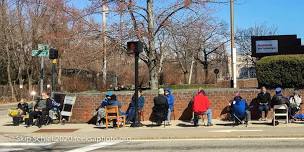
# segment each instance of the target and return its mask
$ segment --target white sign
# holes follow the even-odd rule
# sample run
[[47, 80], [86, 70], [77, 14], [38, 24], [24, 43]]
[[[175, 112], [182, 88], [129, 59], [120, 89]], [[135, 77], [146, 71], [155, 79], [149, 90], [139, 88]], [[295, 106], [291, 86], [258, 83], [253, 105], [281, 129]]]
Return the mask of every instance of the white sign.
[[278, 40], [258, 40], [260, 41], [256, 41], [256, 53], [278, 53]]

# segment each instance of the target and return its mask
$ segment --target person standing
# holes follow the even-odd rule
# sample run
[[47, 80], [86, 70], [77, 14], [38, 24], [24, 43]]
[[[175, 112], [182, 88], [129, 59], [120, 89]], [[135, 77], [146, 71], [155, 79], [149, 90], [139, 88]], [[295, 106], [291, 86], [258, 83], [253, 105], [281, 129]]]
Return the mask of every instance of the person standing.
[[170, 125], [171, 115], [171, 114], [174, 110], [174, 104], [175, 100], [174, 102], [175, 99], [172, 93], [172, 89], [168, 88], [165, 90], [165, 95], [167, 99], [169, 107], [168, 112], [167, 118], [168, 124], [169, 125]]
[[[271, 101], [271, 97], [270, 93], [268, 93], [265, 86], [263, 86], [261, 87], [261, 91], [257, 96], [257, 100], [259, 105], [258, 106], [259, 112], [259, 116], [261, 119], [261, 120], [266, 120], [268, 113], [270, 106], [269, 108], [269, 104]], [[265, 119], [263, 119], [263, 118], [262, 114], [264, 110], [265, 114]]]
[[194, 113], [194, 117], [193, 122], [194, 120], [194, 126], [198, 126], [198, 120], [200, 115], [207, 115], [208, 121], [207, 126], [213, 126], [212, 121], [212, 111], [210, 106], [210, 102], [207, 95], [206, 94], [204, 90], [201, 90], [194, 96], [192, 108]]

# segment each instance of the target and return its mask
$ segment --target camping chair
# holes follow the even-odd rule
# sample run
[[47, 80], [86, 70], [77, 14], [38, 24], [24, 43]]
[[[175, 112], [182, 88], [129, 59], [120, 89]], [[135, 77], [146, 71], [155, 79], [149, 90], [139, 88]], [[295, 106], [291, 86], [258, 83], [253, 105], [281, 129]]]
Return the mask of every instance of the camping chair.
[[[205, 125], [206, 127], [205, 119], [207, 119], [207, 114], [203, 113], [199, 115], [199, 119], [201, 119], [204, 127]], [[194, 118], [194, 112], [192, 112], [192, 123], [194, 123], [194, 120], [193, 122]]]
[[[248, 125], [248, 120], [246, 120], [247, 118], [246, 119], [247, 115], [245, 112], [245, 116], [242, 118], [238, 117], [237, 115], [233, 113], [232, 115], [234, 119], [234, 126], [238, 125], [239, 124], [245, 124], [246, 128]], [[245, 123], [242, 122], [245, 121]]]
[[[273, 124], [275, 127], [276, 117], [276, 116], [285, 117], [286, 117], [286, 125], [288, 122], [288, 116], [289, 118], [288, 113], [288, 106], [285, 104], [281, 104], [283, 105], [274, 105], [273, 112]], [[287, 112], [276, 112], [276, 110], [281, 110], [279, 111], [283, 110]]]
[[126, 120], [126, 116], [124, 115], [120, 115], [120, 114], [118, 106], [107, 106], [105, 107], [106, 119], [105, 117], [106, 121], [106, 128], [108, 128], [109, 122], [110, 121], [116, 119], [117, 123], [117, 127], [119, 128], [122, 122], [124, 128], [125, 126]]

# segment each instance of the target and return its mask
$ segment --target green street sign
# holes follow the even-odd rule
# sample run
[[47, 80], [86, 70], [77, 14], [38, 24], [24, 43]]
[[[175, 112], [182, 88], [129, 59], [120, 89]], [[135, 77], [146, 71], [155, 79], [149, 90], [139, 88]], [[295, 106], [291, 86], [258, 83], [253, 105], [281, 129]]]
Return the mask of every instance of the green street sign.
[[48, 52], [49, 48], [49, 45], [42, 44], [38, 44], [38, 50], [47, 50]]
[[32, 56], [44, 57], [48, 57], [49, 55], [49, 51], [47, 50], [32, 50]]

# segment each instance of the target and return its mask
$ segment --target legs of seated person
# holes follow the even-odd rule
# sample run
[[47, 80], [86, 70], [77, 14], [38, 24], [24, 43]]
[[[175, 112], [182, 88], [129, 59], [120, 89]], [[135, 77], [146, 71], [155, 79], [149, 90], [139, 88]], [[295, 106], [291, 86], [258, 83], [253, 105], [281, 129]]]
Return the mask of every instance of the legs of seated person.
[[42, 115], [42, 112], [40, 111], [33, 111], [29, 113], [29, 118], [27, 124], [27, 126], [29, 126], [33, 124], [33, 119], [38, 118], [38, 116]]
[[261, 119], [262, 117], [262, 112], [265, 111], [265, 118], [267, 118], [268, 113], [268, 109], [269, 109], [268, 105], [259, 105], [258, 110], [259, 108], [259, 115]]
[[207, 115], [208, 123], [207, 125], [212, 125], [212, 111], [213, 110], [209, 109], [203, 114], [206, 114]]
[[198, 126], [198, 124], [199, 114], [195, 113], [194, 114], [194, 119], [193, 117], [194, 126]]
[[246, 122], [251, 121], [251, 112], [248, 110], [246, 110], [246, 115], [245, 120]]

